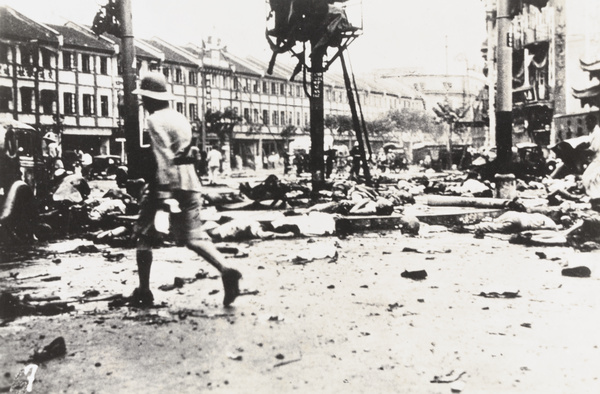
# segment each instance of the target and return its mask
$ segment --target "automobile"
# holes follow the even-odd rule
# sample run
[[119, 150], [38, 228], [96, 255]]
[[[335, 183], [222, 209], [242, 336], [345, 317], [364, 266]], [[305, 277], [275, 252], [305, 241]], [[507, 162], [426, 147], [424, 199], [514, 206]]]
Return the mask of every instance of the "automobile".
[[0, 243], [19, 241], [24, 242], [29, 242], [33, 239], [34, 229], [37, 222], [37, 214], [38, 202], [43, 200], [47, 197], [49, 189], [49, 174], [43, 154], [43, 134], [38, 130], [24, 123], [11, 119], [0, 119]]
[[119, 167], [122, 167], [121, 157], [117, 155], [97, 155], [92, 157], [92, 163], [90, 167], [89, 174], [90, 179], [99, 178], [104, 178], [116, 175]]

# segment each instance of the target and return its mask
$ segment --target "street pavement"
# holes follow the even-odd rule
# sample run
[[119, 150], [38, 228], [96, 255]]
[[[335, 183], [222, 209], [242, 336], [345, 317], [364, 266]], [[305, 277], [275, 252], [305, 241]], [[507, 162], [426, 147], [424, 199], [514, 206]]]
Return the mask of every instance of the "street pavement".
[[[230, 309], [222, 307], [222, 285], [216, 271], [187, 249], [170, 245], [156, 249], [151, 282], [157, 308], [110, 307], [107, 301], [86, 302], [85, 294], [96, 294], [92, 300], [131, 292], [136, 284], [135, 250], [96, 245], [98, 252], [80, 247], [93, 244], [81, 238], [37, 245], [26, 253], [4, 253], [5, 261], [0, 266], [0, 290], [22, 297], [26, 294], [39, 298], [57, 297], [74, 305], [74, 311], [56, 316], [21, 317], [1, 324], [0, 392], [7, 392], [33, 353], [59, 336], [65, 339], [66, 354], [38, 364], [32, 383], [32, 393], [285, 393], [289, 392], [332, 393], [578, 393], [599, 391], [600, 336], [596, 316], [600, 300], [597, 281], [600, 277], [598, 252], [583, 253], [567, 247], [534, 248], [507, 243], [507, 236], [488, 234], [481, 240], [470, 234], [450, 233], [444, 227], [423, 225], [419, 236], [409, 236], [393, 230], [367, 232], [344, 237], [310, 237], [282, 240], [257, 240], [229, 245], [238, 252], [227, 254], [227, 261], [243, 273], [242, 293]], [[590, 279], [561, 276], [563, 267], [585, 265], [593, 271]], [[424, 280], [408, 279], [405, 271], [426, 271]], [[176, 276], [182, 287], [173, 287]]]

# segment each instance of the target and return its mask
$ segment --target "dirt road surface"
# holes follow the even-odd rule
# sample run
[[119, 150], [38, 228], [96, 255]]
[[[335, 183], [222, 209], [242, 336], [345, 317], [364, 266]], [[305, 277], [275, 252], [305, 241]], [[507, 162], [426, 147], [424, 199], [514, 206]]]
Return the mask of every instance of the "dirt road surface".
[[[52, 317], [22, 317], [1, 325], [0, 389], [6, 393], [33, 353], [61, 335], [65, 339], [67, 354], [40, 364], [32, 384], [32, 393], [183, 393], [210, 392], [237, 393], [336, 393], [341, 392], [364, 393], [569, 393], [600, 392], [600, 334], [598, 314], [600, 298], [598, 253], [581, 253], [568, 248], [534, 248], [509, 244], [503, 236], [491, 235], [479, 240], [468, 234], [453, 234], [426, 227], [419, 237], [408, 237], [397, 231], [357, 234], [347, 238], [325, 237], [245, 242], [246, 257], [228, 257], [228, 261], [243, 272], [242, 291], [248, 293], [238, 298], [231, 309], [222, 307], [222, 286], [216, 272], [193, 253], [177, 246], [157, 249], [152, 280], [155, 302], [165, 307], [142, 310], [127, 307], [109, 308], [108, 302], [73, 303], [76, 311]], [[90, 241], [76, 239], [47, 245], [20, 261], [4, 262], [1, 266], [1, 289], [38, 297], [59, 296], [61, 300], [77, 300], [88, 290], [97, 290], [100, 297], [121, 293], [128, 296], [137, 283], [133, 250], [96, 245], [114, 256], [110, 261], [99, 253], [66, 253]], [[573, 278], [560, 275], [565, 266], [587, 265], [592, 271], [592, 278]], [[427, 278], [419, 281], [400, 276], [405, 271], [426, 270]], [[168, 291], [159, 290], [158, 286], [173, 284], [175, 277], [184, 278], [184, 286]], [[194, 281], [188, 280], [204, 272], [208, 277]]]

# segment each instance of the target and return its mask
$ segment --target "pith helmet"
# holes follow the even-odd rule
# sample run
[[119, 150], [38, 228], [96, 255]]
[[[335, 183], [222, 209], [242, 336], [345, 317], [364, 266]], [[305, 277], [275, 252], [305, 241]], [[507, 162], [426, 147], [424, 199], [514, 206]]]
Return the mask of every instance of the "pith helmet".
[[51, 142], [57, 142], [57, 138], [55, 134], [51, 132], [47, 132], [43, 137], [44, 140]]
[[165, 76], [162, 74], [157, 72], [153, 72], [144, 76], [141, 81], [139, 88], [133, 91], [132, 94], [137, 94], [151, 98], [157, 100], [164, 101], [168, 101], [174, 99], [173, 95], [167, 91], [167, 82]]

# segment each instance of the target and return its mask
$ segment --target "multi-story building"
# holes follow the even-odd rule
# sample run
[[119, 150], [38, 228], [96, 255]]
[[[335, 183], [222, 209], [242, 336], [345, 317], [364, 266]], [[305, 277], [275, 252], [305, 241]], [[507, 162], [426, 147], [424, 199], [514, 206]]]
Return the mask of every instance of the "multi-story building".
[[[124, 154], [124, 136], [121, 109], [123, 90], [120, 61], [121, 39], [108, 34], [97, 36], [87, 27], [71, 22], [61, 25], [48, 26], [30, 19], [9, 7], [0, 7], [0, 117], [10, 117], [32, 125], [44, 132], [51, 131], [58, 134], [65, 152], [79, 149], [95, 154]], [[301, 74], [290, 82], [294, 67], [281, 62], [277, 62], [271, 75], [265, 74], [268, 62], [250, 57], [241, 57], [229, 52], [217, 39], [210, 37], [200, 45], [177, 46], [158, 38], [134, 40], [138, 77], [149, 71], [161, 71], [166, 76], [175, 99], [171, 105], [189, 119], [197, 142], [230, 144], [232, 153], [240, 156], [247, 165], [260, 162], [265, 155], [286, 149], [291, 139], [309, 136], [310, 104]], [[413, 107], [424, 108], [422, 97], [415, 91], [394, 84], [358, 80], [358, 95], [366, 119], [370, 120], [394, 108]], [[327, 71], [324, 83], [325, 115], [350, 115], [343, 77]], [[230, 137], [223, 141], [221, 136], [210, 134], [203, 116], [208, 110], [221, 111], [231, 109], [244, 120], [236, 124]], [[345, 144], [351, 144], [352, 135], [334, 136]]]
[[[595, 82], [585, 81], [591, 76], [585, 71], [593, 71], [595, 60], [600, 58], [594, 55], [600, 48], [600, 26], [596, 23], [600, 15], [600, 3], [595, 1], [579, 0], [522, 0], [512, 19], [513, 56], [513, 142], [529, 141], [544, 145], [552, 144], [562, 139], [588, 134], [585, 118], [598, 115], [598, 102], [593, 100]], [[484, 47], [484, 53], [487, 53], [489, 84], [494, 89], [496, 71], [495, 47], [497, 41], [496, 16], [496, 0], [485, 0], [487, 10], [488, 42]], [[490, 112], [495, 108], [490, 104]]]
[[[414, 70], [381, 70], [378, 74], [379, 80], [393, 80], [400, 81], [421, 95], [424, 101], [425, 110], [432, 116], [437, 116], [433, 109], [438, 109], [440, 105], [447, 105], [452, 109], [464, 116], [458, 121], [464, 123], [463, 132], [453, 134], [453, 139], [456, 143], [467, 144], [477, 147], [485, 145], [488, 127], [481, 110], [485, 107], [487, 96], [483, 94], [486, 86], [485, 77], [481, 72], [467, 68], [464, 74], [440, 74], [424, 73]], [[408, 97], [402, 102], [402, 107], [418, 105]], [[437, 141], [421, 141], [424, 142], [433, 143]]]

